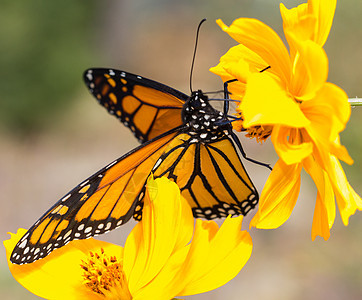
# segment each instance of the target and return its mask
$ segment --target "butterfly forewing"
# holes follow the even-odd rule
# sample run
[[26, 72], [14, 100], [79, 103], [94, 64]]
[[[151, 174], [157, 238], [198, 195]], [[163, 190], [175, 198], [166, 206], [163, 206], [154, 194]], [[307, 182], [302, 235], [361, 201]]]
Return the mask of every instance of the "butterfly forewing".
[[107, 69], [98, 69], [96, 68], [85, 71], [84, 76], [84, 80], [91, 92], [99, 102], [103, 106], [111, 113], [127, 126], [142, 143], [152, 139], [169, 130], [182, 125], [181, 114], [182, 107], [188, 96], [178, 91], [167, 86], [143, 77], [122, 71]]
[[144, 144], [116, 160], [90, 177], [61, 199], [33, 225], [17, 244], [11, 256], [11, 261], [18, 264], [29, 263], [46, 256], [55, 249], [63, 246], [73, 239], [82, 239], [107, 232], [127, 222], [134, 214], [138, 215], [142, 212], [137, 211], [138, 200], [141, 200], [146, 181], [155, 163], [164, 151], [168, 143], [173, 139], [177, 132], [163, 135], [149, 143]]

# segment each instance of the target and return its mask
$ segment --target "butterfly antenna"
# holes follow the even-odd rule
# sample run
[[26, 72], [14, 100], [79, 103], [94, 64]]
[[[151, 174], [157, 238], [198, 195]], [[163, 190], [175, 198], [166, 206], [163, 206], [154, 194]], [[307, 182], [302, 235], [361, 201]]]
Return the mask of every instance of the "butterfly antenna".
[[193, 90], [192, 87], [192, 77], [194, 64], [196, 53], [198, 41], [198, 38], [201, 25], [206, 21], [206, 18], [204, 18], [199, 24], [197, 29], [195, 45], [194, 50], [192, 62], [191, 66], [190, 77], [190, 88], [191, 94]]

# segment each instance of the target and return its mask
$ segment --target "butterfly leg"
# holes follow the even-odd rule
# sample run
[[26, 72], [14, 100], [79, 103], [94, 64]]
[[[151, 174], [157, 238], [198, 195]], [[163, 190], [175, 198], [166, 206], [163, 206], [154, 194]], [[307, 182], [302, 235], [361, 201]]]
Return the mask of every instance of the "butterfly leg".
[[[231, 79], [233, 80], [229, 80], [225, 82], [224, 83], [224, 98], [226, 99], [230, 99], [229, 96], [231, 94], [228, 90], [228, 84], [233, 82], [237, 81], [237, 79]], [[227, 115], [229, 108], [229, 101], [225, 101], [224, 104], [224, 114]]]
[[229, 134], [232, 138], [238, 147], [243, 157], [247, 160], [254, 163], [265, 167], [271, 170], [272, 170], [272, 167], [268, 164], [260, 162], [251, 158], [247, 157], [245, 151], [244, 151], [240, 141], [236, 134], [232, 131], [232, 128], [229, 129]]

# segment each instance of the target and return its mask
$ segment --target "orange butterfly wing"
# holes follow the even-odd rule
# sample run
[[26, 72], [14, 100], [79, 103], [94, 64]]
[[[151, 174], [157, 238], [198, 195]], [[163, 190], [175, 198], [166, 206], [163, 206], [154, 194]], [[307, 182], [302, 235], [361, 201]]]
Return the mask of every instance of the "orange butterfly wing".
[[180, 188], [182, 194], [188, 201], [193, 211], [194, 216], [208, 219], [212, 219], [225, 217], [230, 214], [235, 215], [241, 214], [246, 215], [251, 209], [255, 207], [258, 201], [258, 194], [245, 169], [238, 155], [235, 147], [228, 136], [224, 135], [213, 141], [206, 143], [190, 143], [193, 137], [187, 133], [183, 133], [172, 140], [159, 159], [156, 163], [152, 171], [155, 178], [159, 177], [166, 176], [174, 180]]
[[144, 142], [152, 139], [167, 131], [182, 125], [181, 112], [183, 104], [190, 97], [172, 88], [149, 79], [136, 75], [122, 71], [107, 69], [101, 69], [95, 68], [86, 70], [84, 74], [84, 80], [90, 91], [94, 95], [101, 105], [105, 107], [110, 113], [118, 118], [122, 123], [128, 127], [141, 142]]
[[96, 173], [80, 184], [62, 198], [41, 217], [28, 231], [17, 244], [11, 256], [11, 261], [16, 264], [29, 263], [46, 256], [55, 249], [63, 246], [73, 239], [82, 239], [107, 232], [125, 223], [135, 214], [139, 219], [141, 212], [141, 208], [145, 183], [155, 163], [164, 151], [167, 145], [177, 134], [177, 129], [172, 133], [166, 134], [148, 143], [142, 145], [116, 160]]

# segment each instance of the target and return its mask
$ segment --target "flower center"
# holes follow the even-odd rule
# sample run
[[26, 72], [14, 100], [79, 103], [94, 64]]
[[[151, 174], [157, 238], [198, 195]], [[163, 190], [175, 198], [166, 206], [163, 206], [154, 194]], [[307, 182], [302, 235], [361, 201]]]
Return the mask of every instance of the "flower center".
[[238, 108], [236, 109], [238, 113], [237, 116], [241, 119], [233, 122], [232, 121], [233, 129], [239, 132], [246, 131], [247, 131], [246, 137], [252, 138], [256, 138], [256, 141], [262, 143], [270, 136], [272, 132], [273, 126], [269, 125], [261, 125], [253, 126], [248, 128], [244, 128], [243, 124], [244, 120], [242, 114], [242, 113]]
[[245, 136], [251, 138], [256, 138], [256, 141], [261, 143], [263, 142], [271, 135], [272, 131], [272, 126], [268, 125], [262, 126], [263, 125], [259, 125], [257, 126], [253, 126], [249, 128], [246, 129], [247, 133]]
[[123, 268], [123, 263], [118, 261], [115, 256], [108, 256], [105, 254], [103, 249], [101, 249], [101, 254], [90, 252], [87, 261], [82, 260], [81, 267], [84, 271], [83, 276], [83, 284], [89, 289], [95, 293], [102, 295], [108, 299], [114, 299], [131, 300], [132, 297], [129, 291], [126, 277]]

